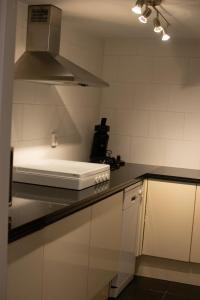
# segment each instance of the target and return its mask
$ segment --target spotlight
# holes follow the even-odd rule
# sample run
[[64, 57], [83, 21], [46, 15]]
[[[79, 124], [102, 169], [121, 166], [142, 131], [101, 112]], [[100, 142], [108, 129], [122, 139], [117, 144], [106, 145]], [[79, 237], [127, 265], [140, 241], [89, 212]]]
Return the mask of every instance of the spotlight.
[[[146, 24], [148, 21], [148, 19], [152, 13], [154, 11], [153, 28], [154, 32], [157, 33], [161, 33], [162, 35], [162, 41], [168, 41], [171, 37], [168, 32], [168, 29], [171, 24], [168, 21], [165, 16], [159, 8], [158, 8], [161, 4], [163, 0], [135, 0], [136, 2], [134, 7], [132, 7], [132, 12], [141, 16], [138, 16], [138, 20], [142, 23]], [[144, 5], [145, 7], [144, 11], [143, 9]]]
[[163, 29], [162, 37], [162, 41], [167, 41], [171, 38], [169, 34], [168, 34], [166, 30]]
[[132, 6], [132, 12], [134, 12], [136, 14], [141, 14], [142, 13], [142, 9], [144, 2], [144, 0], [137, 0], [136, 4], [133, 8]]
[[161, 23], [158, 16], [154, 19], [153, 25], [154, 23], [154, 32], [159, 33], [163, 30], [163, 26], [162, 28]]
[[145, 23], [147, 23], [147, 19], [151, 14], [152, 10], [148, 7], [147, 6], [143, 14], [138, 18], [140, 22]]

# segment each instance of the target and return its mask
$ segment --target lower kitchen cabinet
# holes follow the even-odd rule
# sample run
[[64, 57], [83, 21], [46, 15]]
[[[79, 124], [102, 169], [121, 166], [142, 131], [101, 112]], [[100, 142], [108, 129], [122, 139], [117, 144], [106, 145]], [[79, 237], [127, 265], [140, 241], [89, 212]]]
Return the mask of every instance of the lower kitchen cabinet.
[[91, 234], [90, 249], [89, 271], [88, 288], [88, 299], [95, 299], [96, 294], [104, 288], [115, 276], [117, 272], [118, 267], [118, 263], [120, 244], [122, 216], [123, 192], [120, 192], [92, 206]]
[[200, 186], [197, 186], [196, 196], [195, 211], [194, 219], [193, 232], [192, 240], [191, 251], [190, 261], [196, 263], [200, 263]]
[[[189, 261], [191, 242], [192, 231], [194, 210], [196, 187], [195, 185], [170, 182], [165, 181], [165, 182], [154, 180], [148, 180], [147, 202], [146, 207], [145, 225], [143, 245], [143, 254], [153, 256], [178, 260], [183, 261]], [[198, 218], [198, 226], [200, 225], [199, 220], [200, 212], [199, 215], [195, 217]], [[199, 242], [198, 246], [200, 246]]]
[[43, 235], [43, 230], [30, 235], [15, 242], [9, 245], [8, 250], [8, 271], [7, 294], [7, 300], [42, 300], [43, 284], [43, 280], [42, 276], [43, 272], [43, 256], [44, 252]]
[[87, 300], [87, 293], [89, 254], [91, 207], [89, 207], [47, 227], [44, 231], [45, 240], [44, 257], [44, 270], [43, 274], [44, 282], [44, 300], [64, 300], [68, 299], [83, 300]]
[[93, 300], [106, 299], [108, 290], [109, 283], [117, 273], [118, 261], [120, 245], [122, 214], [123, 192], [120, 192], [76, 213], [50, 225], [39, 231], [10, 244], [8, 248], [8, 300], [67, 300], [65, 299], [86, 300], [91, 299]]

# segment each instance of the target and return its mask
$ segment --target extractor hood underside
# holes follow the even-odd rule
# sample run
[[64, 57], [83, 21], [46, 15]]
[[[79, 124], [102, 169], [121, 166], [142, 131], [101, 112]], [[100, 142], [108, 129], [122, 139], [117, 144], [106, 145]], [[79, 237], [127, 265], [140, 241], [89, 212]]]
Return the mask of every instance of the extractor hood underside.
[[20, 58], [17, 62], [15, 66], [15, 79], [48, 84], [55, 85], [76, 85], [85, 86], [102, 87], [106, 87], [110, 85], [89, 72], [80, 67], [59, 55], [55, 55], [55, 56], [48, 52], [26, 51]]

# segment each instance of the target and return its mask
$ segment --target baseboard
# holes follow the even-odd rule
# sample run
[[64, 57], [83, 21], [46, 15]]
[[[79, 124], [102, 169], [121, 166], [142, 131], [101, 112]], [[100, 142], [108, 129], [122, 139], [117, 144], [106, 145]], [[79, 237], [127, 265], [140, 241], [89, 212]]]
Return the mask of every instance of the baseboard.
[[108, 285], [104, 287], [92, 300], [107, 300], [109, 295], [109, 291], [110, 285]]
[[189, 284], [200, 286], [200, 264], [189, 263], [177, 261], [166, 259], [159, 258], [148, 256], [142, 256], [137, 258], [136, 267], [136, 275], [165, 280]]

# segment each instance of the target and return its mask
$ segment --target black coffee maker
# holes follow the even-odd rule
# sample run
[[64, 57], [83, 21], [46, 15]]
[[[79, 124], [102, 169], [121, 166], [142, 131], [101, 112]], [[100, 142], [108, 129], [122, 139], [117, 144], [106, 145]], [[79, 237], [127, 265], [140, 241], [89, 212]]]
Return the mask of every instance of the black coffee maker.
[[100, 124], [95, 126], [95, 131], [93, 141], [90, 158], [90, 162], [97, 163], [103, 163], [108, 164], [111, 166], [111, 170], [116, 169], [125, 164], [125, 162], [121, 161], [121, 157], [119, 155], [115, 158], [116, 157], [112, 157], [112, 151], [108, 150], [107, 150], [109, 138], [108, 134], [110, 130], [110, 126], [106, 125], [107, 120], [106, 118], [102, 118]]
[[106, 118], [102, 118], [101, 120], [101, 124], [95, 126], [95, 130], [92, 147], [90, 158], [90, 161], [93, 162], [103, 162], [105, 158], [107, 153], [107, 149], [109, 137], [108, 132], [110, 131], [110, 127], [107, 125], [106, 124], [107, 119]]

